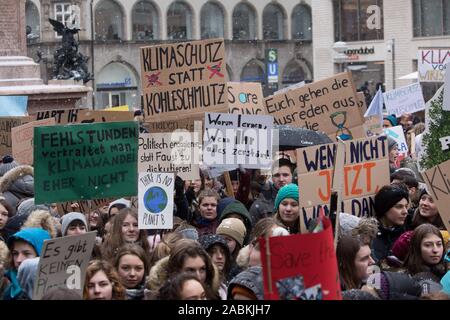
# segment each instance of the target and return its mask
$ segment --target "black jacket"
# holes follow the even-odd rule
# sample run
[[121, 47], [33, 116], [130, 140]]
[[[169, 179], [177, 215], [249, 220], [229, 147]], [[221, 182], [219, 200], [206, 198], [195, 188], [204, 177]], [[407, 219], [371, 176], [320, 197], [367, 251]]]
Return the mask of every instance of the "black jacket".
[[375, 260], [377, 264], [382, 260], [386, 258], [387, 256], [392, 255], [391, 250], [392, 247], [395, 242], [405, 230], [404, 226], [399, 226], [391, 228], [385, 228], [380, 221], [379, 226], [379, 230], [376, 237], [372, 243], [372, 255]]

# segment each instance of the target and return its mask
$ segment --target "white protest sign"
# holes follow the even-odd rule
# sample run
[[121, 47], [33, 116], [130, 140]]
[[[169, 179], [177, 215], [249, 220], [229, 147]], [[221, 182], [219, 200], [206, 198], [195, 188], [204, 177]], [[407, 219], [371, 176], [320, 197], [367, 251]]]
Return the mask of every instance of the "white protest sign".
[[138, 191], [138, 216], [139, 214], [138, 225], [139, 229], [172, 229], [173, 225], [173, 206], [175, 178], [174, 173], [150, 172], [139, 172]]
[[[449, 72], [445, 74], [444, 93], [442, 109], [446, 111], [450, 111], [450, 72]], [[446, 66], [447, 69], [450, 65], [450, 63], [449, 62]]]
[[398, 152], [407, 154], [409, 150], [408, 151], [408, 146], [404, 134], [402, 126], [398, 126], [386, 128], [384, 129], [384, 133], [389, 137], [390, 137], [396, 141], [398, 146]]
[[394, 114], [398, 117], [405, 113], [412, 113], [426, 109], [425, 108], [425, 102], [423, 97], [422, 90], [420, 83], [414, 83], [414, 84], [404, 87], [392, 90], [384, 93], [384, 101], [388, 114]]
[[227, 168], [229, 170], [241, 164], [244, 168], [257, 169], [261, 169], [270, 167], [272, 163], [272, 152], [273, 116], [255, 116], [236, 114], [212, 113], [205, 113], [205, 125], [203, 155], [203, 163], [208, 166]]
[[450, 52], [449, 48], [422, 48], [418, 50], [418, 78], [420, 82], [442, 82], [444, 79], [446, 68], [446, 64], [450, 62]]
[[41, 253], [33, 291], [33, 300], [40, 300], [45, 293], [49, 290], [56, 287], [66, 287], [77, 291], [82, 297], [82, 293], [85, 279], [85, 275], [95, 242], [96, 232], [91, 232], [80, 235], [63, 237], [45, 241]]

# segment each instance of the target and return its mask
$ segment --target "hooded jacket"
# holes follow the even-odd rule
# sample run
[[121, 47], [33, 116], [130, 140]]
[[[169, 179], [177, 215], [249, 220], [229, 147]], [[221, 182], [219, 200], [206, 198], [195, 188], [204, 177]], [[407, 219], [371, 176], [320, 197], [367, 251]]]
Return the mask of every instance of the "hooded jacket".
[[253, 266], [244, 271], [240, 273], [230, 281], [228, 288], [228, 299], [232, 299], [232, 289], [237, 285], [244, 287], [252, 291], [258, 300], [264, 300], [263, 291], [262, 268], [261, 266]]
[[37, 257], [35, 258], [28, 259], [22, 262], [18, 269], [17, 278], [20, 286], [29, 299], [31, 300], [33, 295], [33, 290], [40, 258]]
[[274, 205], [275, 201], [278, 191], [273, 184], [269, 182], [263, 187], [259, 196], [252, 205], [249, 211], [253, 227], [259, 220], [263, 218], [272, 216], [273, 214]]
[[26, 165], [21, 165], [10, 170], [4, 175], [0, 179], [0, 191], [4, 196], [8, 204], [10, 204], [13, 209], [13, 215], [16, 214], [16, 209], [17, 205], [21, 199], [34, 197], [34, 170], [32, 166]]

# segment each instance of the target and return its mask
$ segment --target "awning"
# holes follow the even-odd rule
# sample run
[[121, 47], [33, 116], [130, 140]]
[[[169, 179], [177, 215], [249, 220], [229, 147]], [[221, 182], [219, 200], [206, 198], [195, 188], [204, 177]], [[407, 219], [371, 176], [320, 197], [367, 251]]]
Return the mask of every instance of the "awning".
[[400, 80], [418, 80], [418, 73], [417, 71], [412, 73], [411, 73], [403, 76], [397, 79]]

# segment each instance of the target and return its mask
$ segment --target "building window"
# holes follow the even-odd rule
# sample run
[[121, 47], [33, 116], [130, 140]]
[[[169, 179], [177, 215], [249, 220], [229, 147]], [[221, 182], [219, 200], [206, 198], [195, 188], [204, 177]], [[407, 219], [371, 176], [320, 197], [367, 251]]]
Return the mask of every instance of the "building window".
[[154, 5], [150, 2], [145, 0], [137, 2], [133, 8], [132, 15], [132, 40], [153, 40], [158, 38], [159, 31], [158, 28], [159, 19], [158, 16], [158, 12]]
[[245, 3], [240, 3], [234, 8], [233, 13], [233, 40], [256, 40], [256, 14], [253, 8], [249, 5]]
[[[336, 0], [333, 2], [334, 8], [335, 38], [336, 41], [354, 41], [377, 40], [383, 39], [384, 30], [383, 21], [383, 15], [382, 11], [383, 5], [383, 0]], [[379, 12], [381, 16], [374, 18], [379, 20], [380, 22], [379, 28], [372, 25], [373, 17]], [[378, 12], [368, 11], [368, 7], [377, 5], [380, 10]]]
[[305, 80], [305, 73], [303, 69], [297, 62], [293, 61], [286, 66], [284, 71], [283, 73], [282, 84], [285, 85], [290, 85], [295, 84], [301, 82]]
[[263, 38], [267, 40], [282, 40], [284, 37], [284, 20], [285, 20], [283, 12], [280, 6], [274, 4], [270, 4], [265, 7], [263, 14]]
[[168, 39], [172, 40], [187, 39], [192, 39], [192, 14], [191, 10], [189, 6], [181, 2], [176, 2], [171, 4], [168, 10], [167, 17]]
[[262, 64], [255, 60], [250, 60], [244, 67], [241, 73], [241, 76], [240, 81], [245, 82], [256, 82], [265, 83], [266, 81], [265, 77], [265, 73], [261, 65]]
[[26, 1], [26, 29], [27, 43], [33, 43], [37, 41], [40, 37], [40, 18], [38, 9], [34, 3], [30, 1]]
[[292, 39], [307, 41], [312, 41], [312, 21], [311, 10], [309, 6], [301, 4], [295, 7], [292, 13]]
[[414, 36], [417, 37], [440, 36], [450, 34], [450, 0], [413, 0], [413, 16]]
[[222, 10], [220, 6], [216, 3], [208, 2], [202, 7], [201, 12], [201, 38], [224, 38], [224, 15]]
[[124, 33], [123, 26], [124, 16], [121, 7], [115, 2], [111, 0], [104, 0], [95, 8], [95, 40], [119, 40], [123, 39]]

